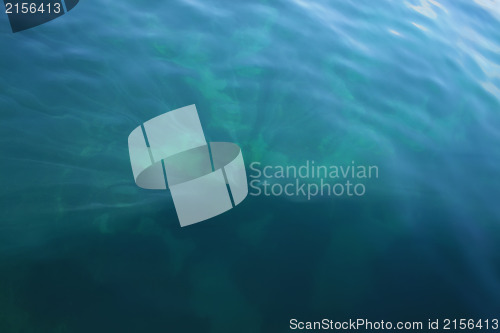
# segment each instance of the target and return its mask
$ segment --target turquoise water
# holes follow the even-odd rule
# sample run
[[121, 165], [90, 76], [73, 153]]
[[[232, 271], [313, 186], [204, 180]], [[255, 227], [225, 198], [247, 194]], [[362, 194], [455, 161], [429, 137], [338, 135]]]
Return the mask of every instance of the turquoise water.
[[[255, 1], [251, 2], [179, 0], [165, 2], [96, 0], [82, 2], [69, 13], [51, 23], [12, 35], [5, 13], [0, 20], [0, 135], [2, 182], [0, 196], [0, 332], [287, 332], [290, 318], [304, 320], [367, 318], [374, 320], [423, 320], [430, 318], [492, 318], [500, 306], [500, 60], [500, 4], [497, 0], [399, 1]], [[377, 164], [380, 177], [369, 184], [365, 197], [318, 198], [310, 201], [284, 198], [248, 197], [238, 208], [211, 220], [181, 230], [168, 192], [139, 190], [134, 184], [128, 155], [127, 136], [139, 124], [162, 113], [196, 103], [208, 140], [236, 142], [242, 149], [245, 162], [299, 165], [310, 159], [320, 164]]]

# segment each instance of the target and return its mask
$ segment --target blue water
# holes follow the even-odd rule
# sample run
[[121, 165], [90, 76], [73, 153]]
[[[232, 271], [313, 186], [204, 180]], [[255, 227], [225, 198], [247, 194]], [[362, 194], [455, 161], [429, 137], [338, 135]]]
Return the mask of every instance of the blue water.
[[[83, 2], [61, 18], [28, 31], [12, 34], [5, 14], [0, 15], [0, 182], [0, 332], [287, 332], [290, 318], [305, 320], [367, 318], [374, 320], [423, 320], [430, 318], [490, 318], [499, 314], [500, 302], [500, 4], [498, 0], [319, 1], [220, 1], [178, 0], [161, 2], [96, 0]], [[379, 178], [370, 183], [365, 196], [303, 200], [249, 196], [238, 208], [211, 220], [181, 230], [168, 192], [142, 190], [134, 186], [126, 139], [134, 127], [162, 113], [196, 103], [208, 140], [235, 142], [242, 148], [245, 163], [300, 165], [309, 159], [325, 165], [352, 163], [379, 165]]]

